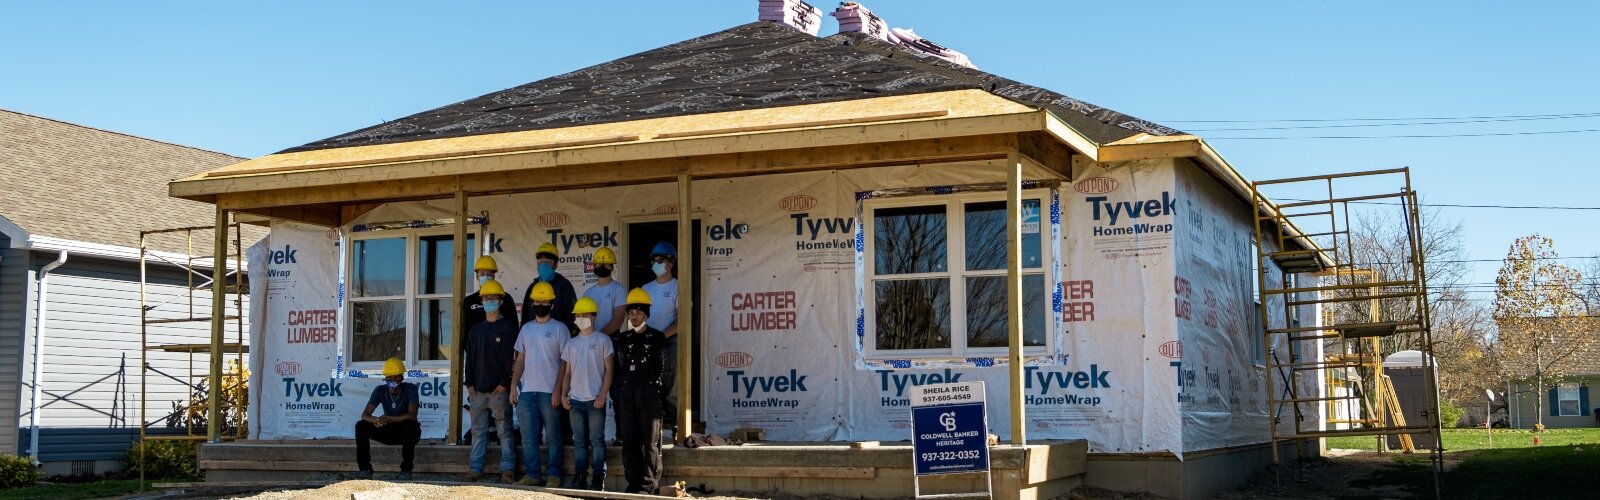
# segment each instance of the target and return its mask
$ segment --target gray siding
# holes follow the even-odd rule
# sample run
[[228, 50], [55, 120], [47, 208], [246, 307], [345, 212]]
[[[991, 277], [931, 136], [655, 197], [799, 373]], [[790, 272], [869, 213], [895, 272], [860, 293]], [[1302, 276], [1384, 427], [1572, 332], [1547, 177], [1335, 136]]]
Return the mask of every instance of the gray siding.
[[[45, 369], [42, 399], [47, 404], [41, 414], [41, 427], [115, 428], [136, 426], [140, 416], [140, 354], [148, 354], [151, 367], [184, 380], [191, 374], [191, 355], [158, 351], [140, 352], [139, 272], [137, 262], [101, 260], [76, 255], [50, 275]], [[184, 272], [177, 268], [152, 266], [146, 292], [152, 304], [170, 299], [174, 301], [151, 311], [151, 319], [187, 317], [190, 313]], [[186, 401], [190, 390], [181, 382], [152, 372], [147, 379], [148, 411], [146, 422], [155, 422], [171, 412], [174, 403]], [[152, 345], [209, 343], [209, 323], [203, 322], [150, 325], [148, 342]], [[30, 350], [22, 360], [20, 410], [11, 414], [19, 415], [21, 428], [28, 425], [32, 370]], [[193, 316], [210, 315], [210, 293], [194, 293]], [[193, 374], [202, 375], [207, 372], [208, 358], [204, 353], [192, 356]], [[226, 341], [237, 340], [230, 320]], [[41, 253], [33, 258], [34, 267], [47, 260]], [[31, 347], [32, 335], [24, 335], [23, 344]]]
[[0, 452], [15, 453], [19, 452], [18, 439], [20, 392], [21, 355], [24, 349], [22, 333], [26, 327], [28, 314], [29, 253], [21, 250], [10, 249], [8, 239], [0, 234]]
[[1576, 383], [1585, 382], [1590, 386], [1589, 403], [1589, 414], [1578, 416], [1551, 416], [1548, 402], [1548, 385], [1544, 388], [1546, 392], [1540, 392], [1538, 387], [1530, 382], [1517, 382], [1512, 384], [1512, 393], [1509, 398], [1510, 424], [1517, 428], [1531, 429], [1538, 421], [1538, 413], [1543, 412], [1543, 423], [1548, 428], [1564, 428], [1597, 427], [1593, 409], [1600, 406], [1600, 376], [1571, 377], [1565, 383]]

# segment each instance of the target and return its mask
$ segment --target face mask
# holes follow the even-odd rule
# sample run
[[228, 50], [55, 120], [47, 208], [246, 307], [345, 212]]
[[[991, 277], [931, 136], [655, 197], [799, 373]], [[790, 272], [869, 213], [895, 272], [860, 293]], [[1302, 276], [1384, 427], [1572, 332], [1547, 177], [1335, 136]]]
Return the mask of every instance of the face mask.
[[401, 385], [401, 381], [387, 380], [386, 383], [387, 387], [391, 389], [397, 388]]
[[548, 316], [552, 313], [553, 307], [552, 305], [534, 305], [533, 310], [536, 316], [540, 317], [544, 317]]
[[477, 278], [478, 285], [480, 290], [484, 284], [492, 278], [487, 275], [482, 275]]
[[498, 312], [500, 305], [498, 301], [488, 301], [483, 303], [483, 307], [486, 312], [493, 313]]
[[665, 263], [656, 262], [652, 265], [651, 269], [658, 277], [666, 275], [667, 271]]
[[582, 330], [590, 330], [593, 326], [593, 319], [585, 317], [579, 317], [574, 320], [576, 325]]
[[595, 267], [593, 273], [596, 277], [601, 278], [605, 278], [610, 277], [612, 273], [612, 269], [609, 267]]
[[647, 323], [641, 322], [635, 325], [630, 318], [628, 327], [633, 330], [637, 333], [642, 333]]
[[549, 264], [542, 262], [538, 264], [538, 274], [541, 281], [545, 281], [547, 282], [553, 279], [554, 275], [554, 268]]

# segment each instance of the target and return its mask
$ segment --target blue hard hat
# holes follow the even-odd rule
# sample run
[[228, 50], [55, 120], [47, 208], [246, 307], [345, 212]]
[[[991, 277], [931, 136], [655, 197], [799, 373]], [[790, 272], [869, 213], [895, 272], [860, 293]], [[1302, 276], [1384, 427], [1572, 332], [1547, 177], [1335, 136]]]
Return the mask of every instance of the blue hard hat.
[[676, 259], [675, 258], [676, 253], [674, 246], [667, 242], [663, 241], [657, 243], [651, 250], [651, 256], [661, 255]]

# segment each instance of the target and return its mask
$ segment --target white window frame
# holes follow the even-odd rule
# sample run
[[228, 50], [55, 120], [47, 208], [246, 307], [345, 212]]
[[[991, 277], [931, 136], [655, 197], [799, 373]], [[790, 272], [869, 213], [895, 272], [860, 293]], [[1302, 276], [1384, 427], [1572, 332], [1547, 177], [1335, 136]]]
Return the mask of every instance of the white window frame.
[[[444, 299], [448, 302], [453, 300], [453, 290], [442, 293], [419, 294], [420, 282], [417, 267], [420, 261], [420, 243], [424, 237], [439, 236], [454, 236], [454, 228], [450, 227], [380, 231], [353, 234], [349, 239], [350, 248], [343, 264], [348, 281], [347, 288], [354, 282], [353, 266], [356, 256], [354, 250], [358, 241], [388, 239], [405, 239], [404, 280], [405, 294], [371, 297], [357, 297], [349, 293], [341, 311], [348, 319], [341, 334], [344, 347], [342, 353], [348, 368], [354, 370], [380, 369], [384, 361], [353, 361], [355, 322], [353, 318], [353, 307], [356, 302], [376, 302], [400, 300], [404, 303], [406, 312], [405, 361], [407, 367], [417, 369], [432, 369], [449, 368], [450, 360], [417, 360], [420, 346], [418, 317], [420, 310], [418, 304], [421, 300]], [[466, 259], [468, 263], [474, 262], [480, 249], [469, 243]], [[477, 232], [469, 230], [466, 235], [469, 240], [477, 241]], [[456, 326], [452, 317], [452, 327]]]
[[[965, 204], [1005, 201], [1005, 192], [979, 192], [863, 200], [859, 224], [863, 232], [864, 243], [863, 280], [859, 285], [863, 291], [866, 336], [863, 340], [863, 354], [868, 359], [914, 359], [1004, 356], [1010, 352], [1006, 347], [967, 348], [967, 314], [966, 277], [1007, 276], [1007, 269], [966, 271], [965, 224]], [[950, 285], [950, 349], [881, 350], [876, 347], [876, 282], [880, 277], [898, 279], [947, 279]], [[875, 255], [875, 211], [881, 209], [939, 206], [945, 206], [947, 241], [946, 268], [944, 272], [882, 275], [876, 274]], [[1024, 355], [1045, 355], [1052, 351], [1059, 319], [1051, 308], [1048, 298], [1053, 290], [1051, 269], [1057, 249], [1048, 227], [1051, 196], [1050, 189], [1028, 189], [1022, 191], [1022, 200], [1037, 200], [1040, 208], [1040, 251], [1041, 265], [1037, 268], [1023, 268], [1023, 278], [1036, 275], [1043, 277], [1045, 288], [1045, 344], [1041, 346], [1024, 346]]]
[[[1558, 416], [1565, 417], [1573, 417], [1582, 416], [1581, 399], [1581, 390], [1579, 384], [1562, 383], [1557, 385], [1557, 410]], [[1569, 414], [1562, 407], [1562, 403], [1567, 401], [1572, 401], [1577, 411]], [[1571, 387], [1571, 399], [1566, 399], [1563, 394], [1563, 388]]]

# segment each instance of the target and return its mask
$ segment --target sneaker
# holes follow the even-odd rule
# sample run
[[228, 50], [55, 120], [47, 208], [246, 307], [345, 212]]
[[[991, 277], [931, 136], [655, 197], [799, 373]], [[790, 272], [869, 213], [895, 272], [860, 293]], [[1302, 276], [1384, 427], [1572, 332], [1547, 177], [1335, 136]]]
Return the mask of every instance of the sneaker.
[[482, 479], [483, 475], [482, 472], [476, 471], [471, 471], [466, 474], [464, 478], [465, 482], [476, 482]]
[[545, 484], [545, 487], [550, 488], [558, 488], [562, 487], [561, 481], [559, 477], [552, 476], [548, 478]]
[[539, 486], [543, 484], [543, 480], [535, 477], [531, 475], [526, 475], [516, 484], [527, 486]]
[[365, 480], [372, 479], [374, 472], [371, 470], [360, 470], [350, 475], [351, 479]]
[[605, 474], [601, 473], [602, 474], [596, 474], [588, 486], [588, 489], [595, 491], [604, 491], [604, 484]]
[[408, 481], [412, 480], [413, 476], [412, 477], [412, 472], [408, 471], [402, 471], [397, 475], [396, 480], [403, 481]]
[[570, 482], [567, 485], [568, 488], [577, 489], [587, 489], [588, 485], [588, 479], [586, 474], [578, 473], [572, 477]]
[[510, 472], [503, 472], [500, 476], [500, 483], [505, 484], [514, 484], [515, 480], [514, 474]]

